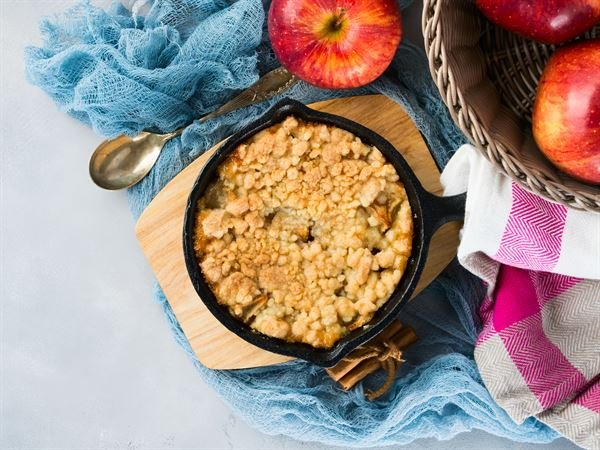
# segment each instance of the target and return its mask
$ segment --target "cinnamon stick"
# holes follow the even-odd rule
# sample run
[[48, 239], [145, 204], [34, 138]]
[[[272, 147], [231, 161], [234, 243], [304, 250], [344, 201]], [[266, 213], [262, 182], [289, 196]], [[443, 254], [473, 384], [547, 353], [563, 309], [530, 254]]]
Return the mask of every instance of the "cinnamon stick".
[[[341, 386], [346, 390], [350, 389], [352, 387], [357, 383], [372, 373], [373, 373], [382, 367], [382, 362], [376, 357], [363, 361], [353, 370], [349, 372], [338, 381]], [[413, 330], [409, 328], [404, 328], [395, 336], [389, 339], [399, 350], [405, 349], [409, 345], [417, 340], [417, 337]]]
[[356, 350], [334, 367], [327, 369], [329, 376], [340, 384], [343, 389], [347, 390], [372, 373], [385, 366], [388, 373], [388, 379], [383, 387], [375, 392], [370, 394], [370, 398], [373, 399], [383, 394], [389, 388], [390, 382], [401, 362], [402, 351], [418, 339], [414, 331], [408, 327], [404, 327], [397, 320], [390, 325], [371, 343]]
[[378, 360], [374, 359], [369, 360], [365, 361], [358, 366], [355, 371], [352, 371], [341, 378], [338, 382], [344, 390], [348, 390], [360, 381], [376, 371], [381, 368], [381, 364]]
[[[335, 366], [326, 370], [329, 375], [334, 381], [338, 381], [348, 373], [353, 370], [365, 359], [372, 357], [373, 349], [365, 346], [359, 348], [350, 354], [347, 358], [342, 360]], [[403, 325], [398, 321], [393, 321], [380, 335], [375, 338], [374, 343], [379, 344], [390, 339], [402, 329]]]

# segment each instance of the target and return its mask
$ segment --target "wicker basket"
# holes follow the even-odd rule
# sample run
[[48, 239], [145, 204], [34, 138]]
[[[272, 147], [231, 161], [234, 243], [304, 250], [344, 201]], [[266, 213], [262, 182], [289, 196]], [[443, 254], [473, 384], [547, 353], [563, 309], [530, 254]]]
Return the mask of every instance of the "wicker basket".
[[[537, 83], [553, 47], [540, 44], [521, 38], [490, 23], [479, 13], [472, 0], [424, 0], [423, 29], [425, 44], [432, 75], [456, 123], [484, 156], [520, 185], [529, 190], [553, 201], [578, 209], [600, 212], [600, 187], [583, 184], [559, 172], [543, 156], [534, 142], [531, 132], [531, 114]], [[600, 25], [587, 34], [588, 38], [600, 36]]]

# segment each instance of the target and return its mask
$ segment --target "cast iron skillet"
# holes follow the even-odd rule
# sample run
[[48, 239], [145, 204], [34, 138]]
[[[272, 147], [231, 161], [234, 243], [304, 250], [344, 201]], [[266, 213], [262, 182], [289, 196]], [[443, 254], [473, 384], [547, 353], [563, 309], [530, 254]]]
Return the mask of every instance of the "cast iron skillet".
[[[194, 288], [211, 313], [228, 329], [250, 343], [267, 351], [303, 359], [324, 367], [333, 366], [353, 350], [373, 338], [388, 326], [409, 299], [419, 279], [426, 260], [428, 246], [433, 234], [442, 224], [454, 220], [460, 220], [464, 215], [464, 195], [442, 198], [429, 193], [424, 189], [407, 163], [391, 144], [379, 135], [357, 123], [342, 117], [315, 111], [296, 101], [285, 98], [260, 118], [232, 136], [212, 155], [196, 180], [187, 202], [183, 233], [183, 243], [186, 266]], [[414, 229], [412, 251], [404, 274], [389, 300], [379, 309], [368, 324], [352, 332], [329, 349], [317, 349], [306, 344], [288, 342], [267, 336], [253, 330], [230, 314], [226, 308], [220, 305], [203, 277], [193, 247], [196, 206], [208, 185], [214, 178], [217, 168], [238, 145], [260, 131], [282, 121], [290, 114], [305, 120], [324, 123], [348, 130], [366, 143], [377, 147], [391, 164], [395, 167], [405, 187], [413, 213]]]

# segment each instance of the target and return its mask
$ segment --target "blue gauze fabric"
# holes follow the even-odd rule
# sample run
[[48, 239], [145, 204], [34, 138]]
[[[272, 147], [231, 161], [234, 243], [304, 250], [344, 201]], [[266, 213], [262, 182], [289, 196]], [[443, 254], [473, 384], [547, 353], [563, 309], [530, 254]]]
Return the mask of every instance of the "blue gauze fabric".
[[[117, 2], [107, 12], [83, 1], [62, 15], [42, 21], [43, 46], [26, 48], [27, 77], [51, 96], [62, 111], [91, 126], [99, 134], [110, 137], [123, 133], [133, 135], [143, 130], [169, 131], [188, 123], [215, 108], [258, 79], [259, 74], [278, 66], [267, 40], [265, 13], [269, 3], [258, 0], [158, 0], [151, 2], [137, 1], [131, 7], [133, 13]], [[518, 426], [495, 404], [483, 384], [473, 360], [473, 349], [478, 330], [476, 309], [483, 293], [480, 284], [457, 265], [452, 265], [430, 288], [402, 312], [401, 319], [415, 328], [421, 339], [406, 354], [407, 362], [390, 392], [376, 402], [366, 401], [363, 390], [382, 382], [382, 374], [373, 375], [362, 385], [349, 392], [342, 391], [321, 369], [301, 360], [264, 368], [233, 371], [212, 371], [196, 360], [159, 286], [156, 295], [178, 342], [190, 356], [203, 380], [215, 389], [234, 410], [256, 428], [268, 434], [281, 434], [304, 440], [354, 447], [401, 444], [429, 436], [448, 440], [460, 432], [477, 429], [522, 442], [550, 442], [557, 434], [533, 418]], [[300, 83], [288, 95], [307, 103], [320, 99], [368, 93], [383, 93], [402, 105], [424, 135], [441, 167], [464, 139], [451, 120], [431, 80], [424, 54], [416, 47], [404, 41], [387, 73], [367, 88], [345, 92], [320, 90]], [[277, 99], [201, 124], [196, 122], [168, 144], [150, 175], [127, 193], [133, 213], [137, 218], [158, 191], [193, 159], [227, 135], [242, 127], [273, 105]]]

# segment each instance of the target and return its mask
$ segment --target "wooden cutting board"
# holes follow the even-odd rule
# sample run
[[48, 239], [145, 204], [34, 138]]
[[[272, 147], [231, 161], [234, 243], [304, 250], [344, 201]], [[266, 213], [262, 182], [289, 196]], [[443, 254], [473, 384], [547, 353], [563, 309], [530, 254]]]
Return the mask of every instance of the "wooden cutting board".
[[[284, 362], [291, 358], [264, 351], [246, 342], [225, 328], [206, 308], [194, 289], [188, 275], [184, 260], [182, 238], [182, 231], [186, 202], [194, 182], [206, 161], [214, 151], [217, 145], [191, 163], [158, 194], [142, 214], [136, 226], [136, 234], [143, 251], [197, 357], [205, 366], [215, 369], [235, 369], [262, 366]], [[421, 135], [411, 120], [397, 103], [381, 95], [372, 95], [325, 101], [310, 105], [315, 109], [343, 116], [362, 124], [380, 134], [394, 145], [408, 162], [425, 188], [433, 193], [441, 194], [440, 173]], [[433, 237], [424, 271], [413, 296], [429, 284], [448, 264], [456, 254], [460, 222], [445, 224]]]

